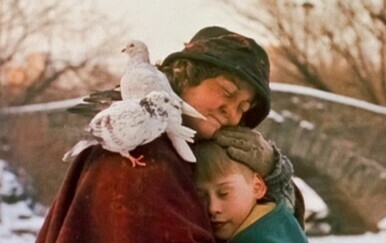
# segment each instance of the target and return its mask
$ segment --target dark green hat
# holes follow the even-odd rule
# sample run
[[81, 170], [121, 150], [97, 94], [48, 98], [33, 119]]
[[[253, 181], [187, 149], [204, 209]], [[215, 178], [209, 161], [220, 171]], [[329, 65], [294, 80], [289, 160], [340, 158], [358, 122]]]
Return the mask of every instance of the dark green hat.
[[164, 61], [163, 66], [177, 59], [184, 58], [206, 62], [224, 69], [236, 75], [240, 78], [249, 82], [256, 88], [257, 94], [257, 105], [254, 107], [243, 116], [242, 125], [254, 128], [268, 115], [270, 108], [269, 70], [270, 68], [268, 56], [264, 49], [260, 46], [252, 39], [227, 30], [221, 27], [214, 26], [202, 29], [192, 38], [182, 51], [170, 54]]

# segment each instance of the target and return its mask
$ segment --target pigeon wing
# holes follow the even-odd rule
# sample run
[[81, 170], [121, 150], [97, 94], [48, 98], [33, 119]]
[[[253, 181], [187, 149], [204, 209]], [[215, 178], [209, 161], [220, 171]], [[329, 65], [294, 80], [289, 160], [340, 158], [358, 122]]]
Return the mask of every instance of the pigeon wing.
[[67, 109], [69, 112], [89, 117], [93, 117], [98, 113], [103, 110], [109, 107], [113, 102], [117, 101], [122, 100], [120, 89], [121, 88], [117, 87], [115, 88], [110, 90], [100, 91], [95, 92], [84, 98], [82, 103], [76, 105]]
[[102, 145], [105, 149], [123, 154], [127, 153], [140, 145], [150, 142], [162, 134], [165, 130], [167, 124], [165, 120], [153, 116], [139, 104], [139, 100], [125, 100], [116, 102], [110, 107], [99, 114], [92, 120], [90, 124], [91, 132]]
[[98, 144], [99, 143], [95, 140], [92, 139], [88, 140], [81, 140], [76, 144], [68, 151], [65, 153], [62, 159], [64, 162], [68, 162], [71, 161], [84, 150], [91, 146]]
[[120, 81], [121, 93], [123, 99], [134, 98], [143, 98], [152, 91], [163, 91], [164, 87], [158, 78], [157, 72], [154, 66], [148, 63], [143, 63], [133, 67], [129, 67], [124, 73]]

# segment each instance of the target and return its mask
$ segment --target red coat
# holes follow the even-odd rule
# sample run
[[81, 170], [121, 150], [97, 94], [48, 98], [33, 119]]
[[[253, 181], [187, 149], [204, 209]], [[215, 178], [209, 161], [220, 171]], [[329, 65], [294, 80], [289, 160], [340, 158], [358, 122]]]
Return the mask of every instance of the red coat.
[[133, 168], [128, 160], [116, 153], [112, 153], [104, 150], [99, 146], [95, 146], [81, 153], [71, 167], [58, 194], [55, 199], [38, 237], [36, 242], [71, 242], [114, 243], [131, 242], [135, 243], [148, 242], [214, 242], [207, 213], [194, 192], [194, 186], [192, 178], [193, 164], [184, 161], [178, 156], [167, 138], [163, 136], [154, 141], [135, 150], [132, 155], [136, 156], [143, 155], [147, 166]]

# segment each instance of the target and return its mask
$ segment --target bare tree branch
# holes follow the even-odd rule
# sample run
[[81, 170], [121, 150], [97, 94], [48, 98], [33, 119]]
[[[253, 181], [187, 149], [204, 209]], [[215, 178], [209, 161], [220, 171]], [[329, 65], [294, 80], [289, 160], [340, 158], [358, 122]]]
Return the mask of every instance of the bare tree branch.
[[[97, 77], [92, 76], [92, 67], [99, 62], [104, 62], [100, 55], [105, 55], [104, 50], [110, 50], [116, 48], [116, 44], [129, 30], [128, 26], [117, 25], [103, 15], [92, 10], [94, 1], [81, 1], [81, 5], [75, 0], [63, 1], [59, 0], [43, 1], [39, 6], [30, 1], [19, 0], [0, 1], [0, 68], [2, 72], [8, 71], [8, 77], [12, 80], [3, 80], [6, 75], [2, 75], [1, 88], [1, 105], [23, 105], [41, 99], [42, 94], [54, 94], [54, 84], [59, 83], [58, 87], [63, 87], [64, 79], [71, 78], [72, 83], [76, 83], [73, 79], [77, 80], [80, 84], [73, 84], [82, 87], [100, 82]], [[32, 77], [30, 74], [34, 64], [15, 62], [16, 56], [18, 61], [23, 57], [27, 60], [30, 53], [47, 53], [50, 58], [45, 59], [41, 72]], [[79, 52], [79, 46], [85, 46], [88, 51]], [[78, 21], [74, 21], [74, 16], [83, 16]], [[56, 92], [59, 97], [61, 92]], [[71, 73], [76, 75], [69, 77]], [[18, 79], [14, 82], [12, 78]], [[105, 67], [102, 64], [99, 68]], [[20, 80], [23, 76], [25, 80]], [[107, 69], [106, 73], [110, 74]]]
[[[300, 82], [307, 84], [319, 89], [332, 92], [349, 92], [345, 86], [350, 84], [350, 91], [355, 97], [364, 99], [377, 104], [386, 104], [386, 11], [385, 0], [370, 1], [366, 0], [351, 1], [347, 0], [333, 1], [307, 1], [301, 2], [293, 0], [284, 1], [278, 0], [261, 0], [238, 2], [227, 0], [217, 0], [226, 4], [238, 14], [244, 17], [250, 23], [254, 23], [265, 31], [274, 45], [280, 49], [281, 57], [285, 59], [295, 67], [301, 78]], [[281, 72], [292, 71], [285, 68]], [[338, 72], [334, 75], [333, 69]], [[351, 93], [342, 93], [349, 96]]]
[[[35, 82], [25, 90], [26, 95], [19, 98], [21, 99], [15, 101], [10, 104], [13, 105], [20, 105], [27, 104], [34, 100], [34, 98], [42, 93], [46, 89], [54, 82], [60, 78], [61, 76], [70, 71], [76, 72], [87, 65], [90, 60], [84, 60], [80, 63], [75, 65], [73, 64], [67, 64], [62, 68], [58, 70], [51, 70], [53, 67], [46, 68], [44, 72], [39, 76]], [[46, 63], [49, 65], [50, 63], [47, 59]]]

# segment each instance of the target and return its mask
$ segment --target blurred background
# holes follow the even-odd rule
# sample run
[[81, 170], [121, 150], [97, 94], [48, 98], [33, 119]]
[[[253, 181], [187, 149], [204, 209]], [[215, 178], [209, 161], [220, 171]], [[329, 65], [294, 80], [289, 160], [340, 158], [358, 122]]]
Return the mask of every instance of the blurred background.
[[69, 166], [61, 161], [62, 155], [83, 136], [83, 129], [90, 119], [69, 113], [66, 109], [80, 102], [81, 97], [95, 91], [113, 88], [118, 84], [126, 59], [120, 51], [131, 38], [143, 40], [149, 47], [152, 64], [159, 62], [169, 54], [182, 49], [184, 44], [201, 28], [215, 24], [253, 38], [268, 51], [271, 62], [272, 111], [267, 119], [257, 128], [265, 137], [274, 141], [294, 163], [296, 182], [305, 194], [307, 213], [306, 230], [311, 242], [386, 242], [386, 8], [386, 0], [245, 0], [241, 1], [221, 0], [144, 0], [140, 1], [126, 0], [66, 0], [0, 0], [0, 242], [33, 242], [49, 207]]

